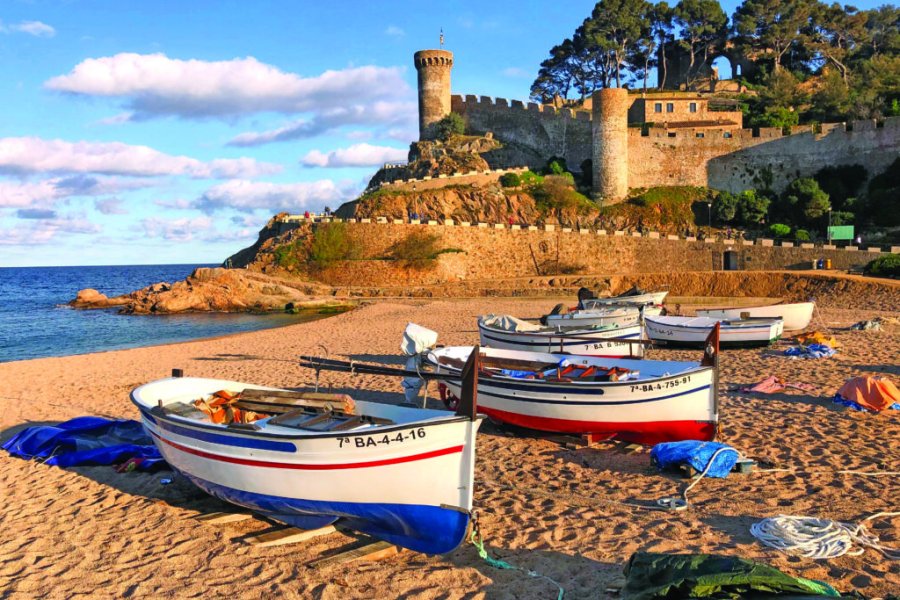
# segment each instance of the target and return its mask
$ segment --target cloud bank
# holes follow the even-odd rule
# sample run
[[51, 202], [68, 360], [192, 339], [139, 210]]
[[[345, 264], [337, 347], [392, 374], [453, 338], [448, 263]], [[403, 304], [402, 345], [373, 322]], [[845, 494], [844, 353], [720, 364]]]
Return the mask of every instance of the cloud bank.
[[206, 162], [184, 156], [172, 156], [146, 146], [130, 145], [118, 142], [70, 142], [62, 140], [47, 140], [35, 137], [0, 138], [0, 172], [19, 174], [30, 173], [92, 173], [148, 177], [174, 175], [184, 175], [195, 178], [250, 178], [281, 172], [282, 166], [270, 163], [261, 163], [252, 158], [218, 159]]
[[233, 180], [211, 187], [190, 206], [209, 214], [215, 211], [228, 208], [244, 212], [251, 212], [261, 208], [272, 213], [283, 211], [294, 212], [301, 212], [309, 208], [329, 205], [333, 207], [352, 197], [354, 191], [340, 186], [333, 181], [325, 180], [287, 184]]
[[324, 167], [331, 168], [380, 166], [387, 162], [405, 161], [408, 154], [406, 150], [382, 146], [376, 146], [364, 143], [360, 143], [349, 147], [325, 153], [318, 150], [314, 150], [305, 155], [300, 161], [307, 167]]
[[121, 53], [113, 56], [87, 59], [76, 65], [70, 73], [52, 78], [45, 82], [45, 87], [51, 90], [79, 95], [121, 98], [136, 120], [167, 116], [194, 119], [217, 117], [231, 117], [267, 111], [289, 114], [318, 111], [330, 106], [344, 106], [350, 98], [354, 103], [367, 104], [383, 99], [397, 98], [411, 93], [403, 78], [401, 69], [367, 66], [327, 71], [315, 77], [305, 77], [285, 72], [251, 57], [221, 61], [189, 60], [172, 59], [161, 53], [151, 54]]

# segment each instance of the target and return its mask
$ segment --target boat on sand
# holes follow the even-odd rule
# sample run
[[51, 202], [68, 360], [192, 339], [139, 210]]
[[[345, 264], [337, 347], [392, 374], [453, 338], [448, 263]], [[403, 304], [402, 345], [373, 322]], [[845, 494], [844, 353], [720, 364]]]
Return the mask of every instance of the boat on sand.
[[[500, 422], [542, 431], [575, 434], [596, 434], [646, 444], [669, 441], [714, 439], [718, 420], [717, 379], [718, 327], [707, 338], [708, 347], [702, 362], [628, 360], [486, 348], [481, 348], [478, 384], [479, 411]], [[442, 381], [441, 394], [448, 407], [454, 408], [461, 393], [459, 372], [473, 351], [471, 347], [447, 347], [428, 351], [425, 361]]]
[[720, 325], [720, 347], [743, 347], [768, 345], [779, 338], [783, 332], [783, 319], [777, 318], [742, 319], [733, 320], [704, 317], [659, 316], [655, 317], [645, 317], [644, 322], [649, 340], [671, 346], [703, 347], [706, 339], [716, 325]]
[[573, 329], [541, 326], [508, 316], [484, 315], [477, 320], [481, 346], [500, 349], [521, 350], [537, 352], [555, 352], [594, 356], [611, 357], [639, 358], [643, 356], [643, 346], [640, 341], [642, 329], [639, 324], [621, 327], [611, 326], [597, 328]]
[[801, 303], [790, 303], [750, 307], [742, 307], [698, 310], [696, 315], [719, 319], [739, 319], [743, 317], [752, 318], [782, 318], [784, 322], [784, 329], [794, 331], [804, 329], [808, 327], [812, 319], [815, 306], [815, 302], [803, 302]]
[[482, 417], [475, 415], [474, 375], [467, 375], [471, 392], [464, 395], [468, 403], [455, 413], [352, 400], [346, 395], [300, 392], [217, 379], [172, 377], [143, 385], [131, 391], [131, 399], [140, 411], [143, 424], [169, 465], [209, 494], [296, 527], [314, 529], [334, 523], [416, 551], [439, 555], [454, 550], [465, 537], [472, 507], [475, 438]]

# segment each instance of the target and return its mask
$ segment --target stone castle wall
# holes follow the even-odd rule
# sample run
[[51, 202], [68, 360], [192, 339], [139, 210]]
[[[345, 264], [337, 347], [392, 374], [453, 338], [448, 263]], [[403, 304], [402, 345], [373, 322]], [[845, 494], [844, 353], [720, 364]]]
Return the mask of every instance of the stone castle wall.
[[524, 165], [534, 168], [543, 167], [549, 158], [556, 156], [565, 158], [569, 169], [578, 172], [584, 160], [591, 158], [592, 146], [591, 112], [568, 109], [557, 109], [551, 106], [497, 98], [453, 95], [451, 99], [451, 110], [464, 118], [468, 133], [484, 135], [488, 131], [507, 146], [498, 152], [488, 152], [482, 156], [495, 168]]
[[630, 188], [678, 185], [697, 185], [736, 192], [764, 186], [780, 191], [795, 178], [812, 175], [823, 167], [856, 164], [864, 165], [871, 175], [881, 172], [900, 155], [900, 118], [892, 117], [879, 124], [872, 120], [851, 122], [848, 129], [843, 123], [821, 125], [821, 133], [813, 133], [811, 126], [797, 126], [786, 136], [777, 128], [729, 130], [725, 129], [690, 129], [666, 130], [662, 128], [651, 128], [648, 136], [635, 129], [629, 129], [629, 145], [628, 183]]
[[[882, 171], [900, 155], [900, 117], [891, 117], [880, 123], [872, 120], [820, 125], [820, 133], [814, 133], [811, 126], [796, 126], [788, 136], [778, 128], [743, 129], [717, 128], [650, 128], [645, 136], [639, 128], [627, 128], [627, 186], [632, 189], [657, 186], [696, 185], [737, 192], [766, 185], [779, 192], [795, 178], [812, 175], [825, 166], [863, 164], [872, 176]], [[578, 172], [584, 159], [595, 159], [593, 139], [594, 119], [592, 113], [497, 98], [453, 95], [451, 109], [465, 119], [469, 133], [480, 134], [490, 132], [507, 146], [499, 152], [483, 156], [495, 169], [526, 165], [532, 168], [542, 168], [550, 157], [564, 157], [570, 170]], [[601, 173], [595, 163], [595, 182]]]
[[724, 269], [725, 252], [734, 251], [739, 269], [752, 270], [811, 269], [812, 260], [830, 259], [834, 269], [860, 268], [880, 254], [880, 248], [866, 251], [795, 246], [786, 242], [776, 246], [771, 240], [727, 243], [678, 239], [653, 233], [639, 237], [619, 232], [559, 229], [548, 225], [544, 228], [523, 228], [489, 224], [462, 225], [458, 223], [448, 224], [416, 225], [365, 221], [352, 223], [352, 234], [362, 256], [379, 257], [386, 256], [391, 245], [422, 229], [439, 236], [439, 247], [461, 251], [440, 255], [436, 269], [416, 271], [391, 261], [377, 260], [348, 261], [333, 268], [328, 275], [329, 283], [340, 285], [357, 285], [362, 282], [369, 286], [422, 285], [459, 281], [502, 279], [564, 273], [628, 275], [657, 272], [715, 271]]

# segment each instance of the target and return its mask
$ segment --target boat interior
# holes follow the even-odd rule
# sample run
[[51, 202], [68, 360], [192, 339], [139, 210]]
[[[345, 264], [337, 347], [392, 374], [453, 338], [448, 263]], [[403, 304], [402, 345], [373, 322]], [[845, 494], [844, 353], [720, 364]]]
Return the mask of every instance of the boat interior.
[[[617, 359], [561, 354], [482, 348], [480, 377], [541, 380], [551, 382], [608, 382], [651, 379], [699, 369], [698, 363], [693, 362]], [[461, 369], [472, 347], [448, 347], [433, 351], [428, 356], [430, 362], [439, 367], [448, 367], [453, 370]]]
[[[184, 378], [171, 378], [142, 386], [134, 392], [135, 401], [163, 415], [225, 426], [234, 429], [254, 430], [281, 428], [317, 433], [332, 433], [365, 429], [374, 427], [425, 421], [453, 416], [445, 411], [409, 408], [387, 404], [354, 400], [347, 394], [286, 390], [248, 386], [237, 382]], [[172, 382], [184, 384], [177, 394], [173, 394]], [[160, 398], [165, 392], [166, 400], [158, 399], [154, 405], [151, 398]]]

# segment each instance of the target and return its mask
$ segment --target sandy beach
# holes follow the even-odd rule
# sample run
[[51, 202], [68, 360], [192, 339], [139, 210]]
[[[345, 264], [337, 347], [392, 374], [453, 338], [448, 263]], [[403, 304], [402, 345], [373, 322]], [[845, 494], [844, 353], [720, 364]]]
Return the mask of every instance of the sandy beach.
[[[692, 490], [690, 510], [676, 513], [635, 508], [678, 493], [685, 480], [659, 473], [650, 465], [648, 448], [629, 453], [612, 443], [571, 450], [546, 439], [515, 434], [487, 424], [479, 435], [475, 503], [490, 554], [556, 580], [571, 598], [603, 598], [607, 587], [619, 584], [624, 563], [636, 550], [722, 553], [756, 559], [794, 575], [826, 581], [841, 590], [876, 597], [900, 591], [898, 566], [873, 550], [828, 561], [791, 557], [760, 545], [748, 532], [752, 522], [779, 514], [808, 515], [855, 522], [875, 512], [898, 510], [900, 477], [836, 474], [836, 470], [899, 471], [900, 410], [868, 415], [833, 406], [831, 396], [848, 377], [877, 373], [900, 380], [900, 325], [873, 332], [840, 330], [861, 319], [899, 314], [867, 310], [863, 302], [833, 302], [819, 314], [844, 347], [833, 359], [791, 360], [770, 349], [728, 350], [721, 360], [721, 437], [749, 457], [786, 471], [735, 474], [723, 480], [704, 480]], [[235, 540], [263, 524], [253, 521], [225, 527], [197, 523], [195, 514], [228, 509], [178, 476], [170, 486], [160, 482], [172, 472], [116, 474], [111, 467], [57, 468], [0, 455], [0, 598], [152, 597], [421, 598], [556, 598], [555, 586], [545, 580], [487, 566], [468, 543], [447, 556], [428, 556], [407, 552], [381, 562], [309, 570], [305, 563], [349, 541], [336, 533], [304, 544], [258, 549]], [[137, 418], [127, 394], [134, 387], [181, 367], [187, 374], [290, 387], [311, 385], [313, 374], [295, 365], [298, 354], [327, 352], [360, 360], [399, 360], [399, 342], [404, 326], [411, 321], [439, 331], [441, 344], [476, 343], [475, 316], [489, 311], [536, 318], [560, 300], [483, 299], [451, 301], [383, 301], [321, 321], [203, 341], [103, 353], [0, 364], [0, 437], [4, 440], [26, 425], [57, 422], [81, 415]], [[322, 383], [360, 398], [391, 402], [402, 401], [398, 380], [323, 372]], [[756, 382], [769, 374], [815, 386], [816, 392], [757, 396], [725, 391], [734, 386]], [[900, 547], [900, 517], [876, 529], [885, 543]], [[699, 351], [653, 350], [653, 358], [699, 359]]]

